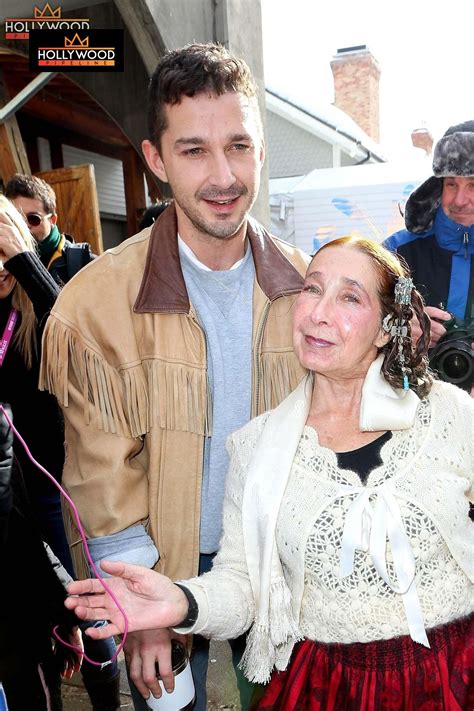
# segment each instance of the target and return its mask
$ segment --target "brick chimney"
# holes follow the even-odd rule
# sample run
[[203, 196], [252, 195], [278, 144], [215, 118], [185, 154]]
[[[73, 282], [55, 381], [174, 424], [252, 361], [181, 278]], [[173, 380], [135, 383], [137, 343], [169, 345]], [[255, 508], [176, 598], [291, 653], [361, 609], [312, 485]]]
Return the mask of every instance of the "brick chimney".
[[411, 134], [412, 144], [415, 148], [421, 148], [426, 152], [427, 156], [431, 155], [433, 147], [433, 138], [430, 132], [426, 127], [422, 127], [413, 130]]
[[331, 67], [334, 79], [335, 97], [335, 105], [346, 113], [376, 142], [380, 141], [379, 122], [379, 87], [380, 69], [378, 63], [365, 44], [351, 47], [339, 48], [331, 63]]

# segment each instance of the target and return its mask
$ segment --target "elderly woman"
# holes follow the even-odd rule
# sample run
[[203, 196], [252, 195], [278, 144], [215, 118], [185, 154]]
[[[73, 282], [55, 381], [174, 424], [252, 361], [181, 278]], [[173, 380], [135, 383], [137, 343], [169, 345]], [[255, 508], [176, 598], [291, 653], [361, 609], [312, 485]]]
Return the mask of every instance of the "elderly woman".
[[[221, 639], [249, 632], [242, 668], [252, 681], [269, 682], [257, 709], [440, 710], [473, 708], [473, 529], [468, 516], [468, 490], [473, 480], [473, 401], [463, 390], [434, 380], [427, 368], [426, 350], [429, 340], [429, 321], [423, 312], [423, 302], [399, 260], [375, 242], [347, 237], [325, 245], [313, 258], [294, 312], [294, 348], [309, 375], [278, 408], [253, 420], [230, 439], [231, 461], [224, 512], [224, 533], [212, 572], [177, 585], [152, 571], [114, 562], [103, 563], [103, 569], [117, 577], [110, 582], [127, 614], [131, 629], [167, 627]], [[123, 631], [123, 620], [98, 580], [72, 584], [70, 593], [97, 593], [66, 601], [81, 618], [110, 618], [108, 633]], [[410, 319], [418, 318], [422, 334], [416, 345], [412, 344]], [[158, 692], [153, 670], [145, 670], [151, 691]]]

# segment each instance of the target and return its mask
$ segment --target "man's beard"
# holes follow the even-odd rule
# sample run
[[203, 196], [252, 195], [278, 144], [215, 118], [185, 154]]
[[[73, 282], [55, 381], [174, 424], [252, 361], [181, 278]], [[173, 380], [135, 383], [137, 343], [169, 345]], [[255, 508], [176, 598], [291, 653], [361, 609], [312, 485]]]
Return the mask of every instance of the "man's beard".
[[[187, 218], [198, 232], [204, 235], [224, 240], [231, 239], [243, 225], [254, 202], [255, 196], [249, 199], [249, 191], [245, 186], [233, 187], [226, 190], [208, 189], [196, 193], [194, 197], [197, 204], [189, 205], [186, 200], [181, 200], [180, 195], [174, 194], [174, 199]], [[242, 205], [240, 209], [240, 213], [231, 219], [227, 218], [220, 219], [217, 214], [215, 221], [206, 220], [199, 211], [198, 206], [200, 200], [211, 200], [215, 199], [226, 200], [234, 199], [242, 196], [247, 196], [246, 204]]]

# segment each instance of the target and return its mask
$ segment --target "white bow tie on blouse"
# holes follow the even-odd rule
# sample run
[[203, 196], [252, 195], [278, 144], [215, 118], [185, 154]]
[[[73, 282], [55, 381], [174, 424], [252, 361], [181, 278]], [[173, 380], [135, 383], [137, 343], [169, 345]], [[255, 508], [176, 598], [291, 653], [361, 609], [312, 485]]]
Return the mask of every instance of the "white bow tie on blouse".
[[[415, 561], [412, 549], [405, 530], [391, 481], [376, 487], [341, 487], [343, 495], [358, 493], [347, 513], [343, 532], [340, 571], [341, 578], [350, 575], [353, 570], [355, 550], [361, 550], [370, 553], [375, 568], [386, 584], [402, 597], [411, 638], [425, 646], [430, 647], [424, 627], [421, 608], [415, 584]], [[360, 429], [364, 431], [403, 430], [413, 425], [419, 398], [413, 391], [394, 390], [380, 374], [383, 357], [379, 356], [369, 369], [363, 386], [360, 416]], [[387, 539], [390, 545], [397, 582], [392, 582], [387, 570], [386, 559], [386, 545]], [[373, 505], [370, 500], [375, 497]]]

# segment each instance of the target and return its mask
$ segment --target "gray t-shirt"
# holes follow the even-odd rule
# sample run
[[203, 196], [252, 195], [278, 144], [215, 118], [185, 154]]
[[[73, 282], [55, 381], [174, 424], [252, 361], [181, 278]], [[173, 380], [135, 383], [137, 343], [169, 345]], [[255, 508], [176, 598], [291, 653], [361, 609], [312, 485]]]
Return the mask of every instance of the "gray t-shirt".
[[252, 347], [252, 305], [255, 270], [251, 251], [249, 247], [242, 261], [232, 269], [223, 271], [211, 271], [197, 261], [180, 242], [180, 253], [181, 265], [188, 294], [206, 336], [208, 377], [212, 404], [213, 420], [212, 435], [205, 440], [201, 505], [200, 552], [207, 554], [215, 552], [218, 548], [222, 530], [222, 511], [225, 483], [229, 460], [225, 445], [228, 436], [249, 421], [251, 407]]

